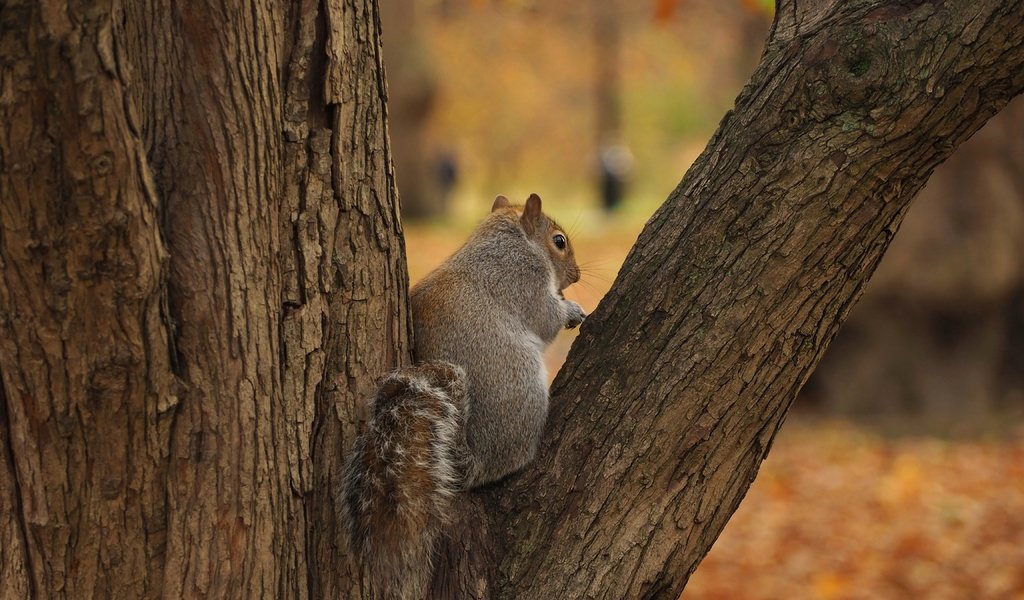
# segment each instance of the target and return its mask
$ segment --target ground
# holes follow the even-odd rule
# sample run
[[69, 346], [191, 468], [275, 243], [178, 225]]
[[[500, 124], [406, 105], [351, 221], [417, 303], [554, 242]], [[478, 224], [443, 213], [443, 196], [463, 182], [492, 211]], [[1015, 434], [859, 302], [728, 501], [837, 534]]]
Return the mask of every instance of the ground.
[[684, 600], [741, 599], [868, 599], [897, 598], [960, 599], [1024, 599], [1024, 428], [992, 439], [940, 439], [933, 437], [884, 437], [862, 426], [797, 416], [788, 420], [744, 501], [689, 583]]

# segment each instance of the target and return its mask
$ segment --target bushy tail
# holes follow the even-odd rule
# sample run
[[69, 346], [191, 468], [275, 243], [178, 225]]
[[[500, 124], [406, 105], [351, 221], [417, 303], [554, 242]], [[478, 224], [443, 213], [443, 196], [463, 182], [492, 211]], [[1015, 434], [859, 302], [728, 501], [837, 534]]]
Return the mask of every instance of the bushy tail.
[[431, 578], [436, 541], [449, 519], [453, 495], [462, 488], [469, 454], [466, 446], [464, 424], [466, 413], [466, 377], [462, 369], [448, 362], [428, 361], [392, 372], [380, 385], [366, 429], [358, 438], [346, 466], [345, 495], [352, 546], [365, 565], [377, 597], [398, 600], [419, 600], [425, 597]]

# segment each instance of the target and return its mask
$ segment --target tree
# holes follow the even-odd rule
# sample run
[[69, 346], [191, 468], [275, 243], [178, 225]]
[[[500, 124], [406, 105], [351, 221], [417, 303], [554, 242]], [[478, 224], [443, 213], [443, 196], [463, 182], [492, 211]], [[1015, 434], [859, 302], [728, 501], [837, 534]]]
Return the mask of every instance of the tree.
[[[4, 88], [0, 106], [0, 370], [2, 374], [0, 490], [0, 596], [358, 597], [367, 593], [346, 552], [336, 515], [340, 465], [377, 375], [409, 359], [407, 283], [386, 131], [376, 8], [371, 0], [243, 6], [243, 3], [5, 4], [0, 35]], [[438, 593], [466, 597], [675, 597], [742, 497], [794, 397], [850, 308], [930, 171], [1024, 86], [1024, 1], [916, 3], [862, 0], [809, 7], [782, 2], [760, 65], [704, 152], [642, 234], [607, 298], [587, 323], [555, 385], [550, 435], [536, 464], [503, 485], [463, 498], [467, 509], [434, 580]]]
[[3, 380], [2, 491], [4, 554], [0, 596], [133, 597], [321, 597], [332, 589], [314, 576], [332, 560], [339, 539], [332, 497], [342, 453], [375, 377], [408, 359], [407, 279], [383, 110], [384, 89], [375, 3], [367, 1], [252, 3], [229, 1], [208, 3], [6, 3], [2, 12], [3, 97], [0, 107], [3, 204], [0, 261], [0, 353]]

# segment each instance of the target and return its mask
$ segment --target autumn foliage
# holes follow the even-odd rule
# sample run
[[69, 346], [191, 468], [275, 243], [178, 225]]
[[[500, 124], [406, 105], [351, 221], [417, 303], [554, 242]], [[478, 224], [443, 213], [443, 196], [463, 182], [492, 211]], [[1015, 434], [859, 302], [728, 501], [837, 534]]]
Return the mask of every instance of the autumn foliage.
[[798, 420], [786, 424], [744, 501], [690, 581], [683, 596], [684, 600], [765, 599], [819, 599], [824, 600], [898, 598], [958, 599], [1010, 599], [1024, 596], [1024, 430], [1000, 441], [948, 440], [931, 437], [887, 438], [845, 423]]

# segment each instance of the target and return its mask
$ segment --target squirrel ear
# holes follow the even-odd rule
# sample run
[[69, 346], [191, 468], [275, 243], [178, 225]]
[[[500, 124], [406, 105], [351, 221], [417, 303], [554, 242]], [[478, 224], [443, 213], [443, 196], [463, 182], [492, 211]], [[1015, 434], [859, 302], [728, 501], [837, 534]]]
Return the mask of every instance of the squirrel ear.
[[491, 212], [493, 212], [500, 209], [509, 207], [510, 205], [508, 198], [503, 195], [497, 195], [492, 205]]
[[529, 196], [526, 202], [521, 221], [524, 228], [528, 233], [533, 233], [540, 221], [542, 204], [541, 199], [538, 195], [534, 193]]

